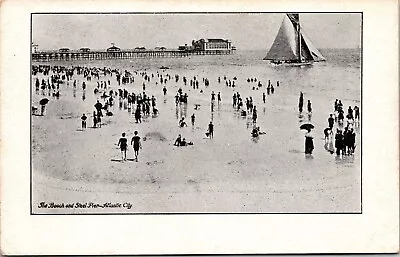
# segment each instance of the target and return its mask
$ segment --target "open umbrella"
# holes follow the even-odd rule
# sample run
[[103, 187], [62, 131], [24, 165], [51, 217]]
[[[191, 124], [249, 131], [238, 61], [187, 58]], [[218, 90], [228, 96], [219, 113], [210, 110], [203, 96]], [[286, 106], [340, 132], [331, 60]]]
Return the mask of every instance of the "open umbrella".
[[95, 110], [100, 110], [103, 106], [101, 103], [98, 102], [93, 106], [97, 109]]
[[49, 101], [49, 99], [45, 98], [44, 98], [40, 100], [39, 103], [41, 105], [46, 105]]
[[304, 123], [306, 124], [302, 124], [300, 127], [300, 129], [304, 129], [307, 130], [315, 128], [314, 127], [314, 125], [310, 123]]

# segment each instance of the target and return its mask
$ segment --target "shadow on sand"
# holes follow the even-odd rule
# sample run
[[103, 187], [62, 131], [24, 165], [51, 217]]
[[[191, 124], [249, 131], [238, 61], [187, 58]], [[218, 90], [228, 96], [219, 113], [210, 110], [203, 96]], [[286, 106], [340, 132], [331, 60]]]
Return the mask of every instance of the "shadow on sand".
[[[119, 163], [125, 162], [121, 159], [111, 159], [111, 161], [116, 162], [121, 162]], [[126, 161], [138, 162], [137, 161], [136, 159], [126, 159]]]

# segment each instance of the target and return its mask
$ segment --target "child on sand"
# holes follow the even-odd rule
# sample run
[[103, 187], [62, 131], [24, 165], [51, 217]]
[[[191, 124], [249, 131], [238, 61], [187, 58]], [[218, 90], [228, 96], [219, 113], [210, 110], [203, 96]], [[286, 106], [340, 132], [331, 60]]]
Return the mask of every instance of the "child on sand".
[[127, 139], [125, 137], [125, 133], [122, 133], [122, 137], [120, 138], [118, 142], [118, 147], [119, 145], [122, 155], [122, 161], [126, 161], [126, 157], [127, 145]]

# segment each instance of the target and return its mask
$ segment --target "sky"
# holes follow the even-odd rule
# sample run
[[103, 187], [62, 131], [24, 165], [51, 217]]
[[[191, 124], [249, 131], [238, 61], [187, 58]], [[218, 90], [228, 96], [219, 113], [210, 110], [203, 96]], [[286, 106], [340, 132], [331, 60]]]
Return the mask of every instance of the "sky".
[[[72, 49], [78, 49], [82, 47], [88, 47], [92, 49], [107, 49], [112, 43], [123, 49], [131, 49], [136, 47], [143, 46], [149, 49], [159, 46], [163, 46], [167, 48], [175, 48], [186, 43], [190, 45], [193, 39], [208, 38], [217, 38], [230, 39], [233, 45], [239, 50], [269, 50], [277, 34], [285, 13], [267, 13], [195, 14], [188, 14], [32, 14], [32, 42], [38, 45], [38, 50], [58, 49], [64, 47]], [[356, 48], [360, 46], [361, 30], [361, 14], [337, 13], [302, 13], [300, 17], [302, 28], [317, 48]]]

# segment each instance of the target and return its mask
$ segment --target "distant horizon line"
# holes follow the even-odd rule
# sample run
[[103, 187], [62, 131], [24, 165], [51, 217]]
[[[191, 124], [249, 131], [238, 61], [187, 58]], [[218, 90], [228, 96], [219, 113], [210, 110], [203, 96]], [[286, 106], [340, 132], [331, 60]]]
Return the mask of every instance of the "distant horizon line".
[[[83, 48], [87, 48], [91, 50], [106, 50], [109, 48], [92, 48], [88, 47], [72, 48], [64, 47], [60, 47], [56, 49], [42, 49], [38, 50], [38, 52], [45, 51], [59, 51], [60, 49], [79, 50]], [[361, 47], [324, 47], [322, 48], [318, 48], [316, 49], [323, 50], [334, 50], [347, 49], [360, 50], [363, 48]], [[236, 48], [235, 51], [254, 51], [269, 50], [269, 48], [262, 48], [248, 49], [244, 49]], [[138, 47], [134, 47], [136, 48], [119, 48], [122, 50], [133, 50]], [[178, 50], [178, 48], [165, 48], [165, 50]], [[153, 50], [156, 48], [145, 48], [145, 50]]]

